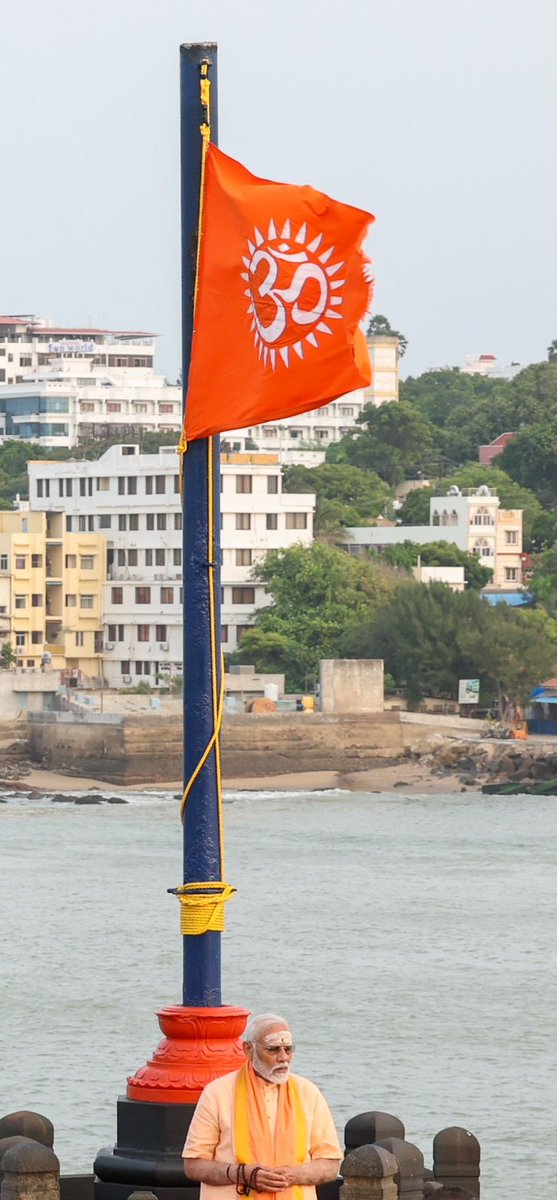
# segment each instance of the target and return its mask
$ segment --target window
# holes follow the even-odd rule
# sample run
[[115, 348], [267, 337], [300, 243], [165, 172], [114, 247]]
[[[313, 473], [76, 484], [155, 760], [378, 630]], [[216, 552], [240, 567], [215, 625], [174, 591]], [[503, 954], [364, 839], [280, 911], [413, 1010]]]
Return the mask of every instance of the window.
[[160, 604], [172, 604], [174, 601], [174, 587], [160, 587]]
[[236, 530], [241, 530], [243, 531], [251, 529], [251, 514], [247, 513], [237, 513], [235, 516], [235, 524]]
[[138, 553], [137, 549], [130, 549], [128, 552], [128, 566], [138, 566]]
[[238, 475], [236, 478], [236, 494], [245, 494], [252, 493], [252, 479], [251, 475]]
[[255, 602], [255, 587], [244, 586], [246, 587], [232, 587], [232, 604], [248, 604], [253, 605]]
[[113, 642], [120, 641], [120, 642], [124, 640], [124, 625], [120, 624], [108, 624], [108, 640]]
[[155, 640], [158, 642], [165, 642], [167, 639], [167, 625], [161, 624], [157, 624], [156, 629]]
[[249, 625], [236, 625], [236, 635], [238, 645], [242, 641], [244, 634], [253, 627]]
[[80, 609], [93, 609], [95, 597], [91, 594], [81, 594], [80, 597]]
[[182, 530], [183, 524], [183, 517], [181, 512], [174, 514], [174, 530]]
[[84, 631], [75, 631], [75, 642], [76, 646], [83, 647], [84, 643]]
[[135, 674], [140, 675], [142, 674], [147, 676], [150, 675], [151, 665], [149, 661], [135, 661]]
[[181, 568], [182, 558], [182, 551], [178, 548], [173, 549], [173, 565]]
[[518, 579], [518, 568], [514, 567], [505, 567], [505, 581], [512, 581], [516, 582]]
[[117, 566], [125, 566], [126, 562], [126, 551], [120, 548], [117, 552]]
[[83, 498], [86, 494], [86, 488], [87, 480], [83, 478], [79, 480], [79, 493]]
[[121, 475], [118, 479], [118, 495], [124, 495], [125, 491], [125, 478]]
[[121, 675], [130, 675], [130, 664], [129, 660], [124, 662], [124, 659], [121, 663]]
[[222, 625], [221, 628], [221, 641], [224, 642], [228, 642], [228, 626], [226, 625]]
[[149, 531], [153, 531], [155, 527], [155, 518], [153, 513], [146, 513], [146, 529]]
[[307, 529], [307, 513], [286, 513], [286, 529]]
[[72, 517], [67, 515], [65, 521], [66, 528], [66, 532], [72, 532]]
[[84, 515], [80, 515], [78, 518], [78, 528], [79, 532], [86, 532], [87, 528], [87, 517]]
[[166, 557], [165, 550], [158, 547], [155, 551], [155, 566], [165, 566], [165, 559]]
[[32, 568], [41, 568], [43, 563], [43, 558], [41, 554], [33, 554], [31, 557], [31, 564]]
[[74, 554], [66, 554], [65, 559], [65, 565], [66, 569], [75, 569], [77, 565], [77, 556]]
[[279, 490], [279, 480], [278, 476], [274, 475], [275, 476], [267, 476], [267, 494], [278, 494]]
[[174, 488], [174, 492], [175, 494], [179, 494], [180, 488], [180, 484], [179, 475], [175, 474], [173, 478]]
[[66, 496], [71, 497], [73, 493], [73, 483], [72, 479], [66, 479], [65, 483], [66, 485]]
[[82, 570], [93, 570], [95, 567], [95, 556], [91, 555], [82, 555], [80, 561], [80, 565]]
[[126, 514], [118, 514], [118, 531], [125, 531], [127, 528], [127, 518]]
[[8, 558], [7, 554], [2, 554], [0, 557], [0, 570], [6, 571], [8, 568]]
[[145, 549], [145, 566], [153, 566], [153, 549]]
[[72, 594], [68, 593], [65, 598], [65, 607], [76, 607], [77, 603], [77, 598], [76, 594]]
[[[30, 668], [34, 668], [35, 663], [35, 659], [28, 659], [26, 663], [27, 667]], [[16, 382], [21, 382], [21, 380], [16, 380]]]
[[137, 513], [129, 515], [129, 531], [139, 531], [139, 517]]
[[505, 530], [505, 543], [508, 545], [518, 545], [518, 530]]
[[15, 566], [16, 570], [25, 570], [27, 565], [27, 557], [20, 555], [16, 555], [15, 560]]
[[174, 411], [175, 407], [172, 403], [165, 403], [161, 402], [159, 406], [160, 413], [171, 413]]
[[115, 605], [119, 605], [123, 604], [123, 587], [111, 587], [111, 603]]
[[151, 591], [150, 587], [141, 586], [135, 588], [135, 604], [150, 604], [151, 600]]
[[121, 412], [122, 407], [120, 403], [114, 402], [107, 402], [106, 409], [107, 413], [117, 413]]
[[32, 644], [39, 645], [43, 643], [43, 635], [42, 631], [32, 631], [31, 636], [31, 640]]
[[25, 609], [27, 605], [27, 597], [24, 595], [15, 595], [15, 609]]
[[278, 513], [267, 513], [266, 516], [266, 530], [278, 530]]
[[163, 475], [155, 475], [155, 492], [160, 495], [165, 493], [166, 477]]
[[251, 549], [236, 549], [235, 554], [235, 562], [237, 566], [248, 566], [252, 564], [252, 553]]
[[93, 412], [95, 407], [94, 402], [86, 401], [81, 401], [79, 406], [80, 412]]
[[37, 497], [42, 499], [43, 495], [43, 480], [38, 479], [40, 480], [37, 480]]
[[108, 491], [110, 486], [110, 481], [109, 477], [97, 477], [97, 491]]
[[137, 495], [137, 478], [134, 476], [132, 476], [127, 478], [127, 491], [129, 495]]
[[145, 476], [145, 493], [149, 495], [153, 494], [153, 476]]
[[111, 516], [107, 514], [102, 514], [99, 518], [99, 529], [107, 529], [111, 528]]
[[156, 513], [156, 526], [157, 530], [161, 531], [165, 531], [167, 527], [167, 518], [165, 513]]
[[141, 624], [137, 626], [137, 642], [149, 642], [150, 638], [150, 626], [147, 624]]
[[32, 594], [31, 601], [32, 607], [36, 608], [43, 607], [43, 597], [42, 593]]
[[16, 647], [25, 647], [26, 635], [25, 633], [16, 633], [16, 637], [15, 639], [16, 643]]

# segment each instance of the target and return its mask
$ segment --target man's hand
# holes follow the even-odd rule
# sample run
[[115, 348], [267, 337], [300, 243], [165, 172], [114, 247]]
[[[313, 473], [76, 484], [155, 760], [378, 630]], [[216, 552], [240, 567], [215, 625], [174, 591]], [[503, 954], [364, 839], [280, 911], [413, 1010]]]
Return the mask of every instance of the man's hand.
[[309, 1186], [327, 1182], [333, 1180], [337, 1177], [340, 1164], [340, 1160], [320, 1159], [315, 1159], [299, 1165], [278, 1167], [274, 1169], [284, 1181], [281, 1189], [273, 1189], [280, 1190], [296, 1186]]

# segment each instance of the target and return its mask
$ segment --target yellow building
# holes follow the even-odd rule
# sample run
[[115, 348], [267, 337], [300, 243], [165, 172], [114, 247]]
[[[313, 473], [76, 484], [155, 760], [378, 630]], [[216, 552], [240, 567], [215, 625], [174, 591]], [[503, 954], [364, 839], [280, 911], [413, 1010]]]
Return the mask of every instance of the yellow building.
[[106, 577], [106, 539], [100, 534], [66, 532], [64, 513], [20, 511], [0, 511], [0, 641], [9, 643], [20, 667], [37, 668], [46, 662], [59, 669], [82, 673], [90, 679], [101, 676], [103, 638], [102, 633], [102, 586]]

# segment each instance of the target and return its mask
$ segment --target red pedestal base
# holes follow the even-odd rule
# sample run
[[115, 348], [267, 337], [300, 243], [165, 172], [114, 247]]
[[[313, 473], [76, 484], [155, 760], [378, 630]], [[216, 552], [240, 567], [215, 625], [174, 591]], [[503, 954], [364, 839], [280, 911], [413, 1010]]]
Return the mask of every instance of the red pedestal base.
[[157, 1047], [151, 1060], [128, 1079], [127, 1096], [130, 1100], [164, 1103], [196, 1103], [203, 1089], [208, 1082], [240, 1067], [245, 1060], [242, 1048], [241, 1039], [249, 1014], [245, 1009], [229, 1006], [213, 1008], [169, 1006], [156, 1013], [164, 1037]]

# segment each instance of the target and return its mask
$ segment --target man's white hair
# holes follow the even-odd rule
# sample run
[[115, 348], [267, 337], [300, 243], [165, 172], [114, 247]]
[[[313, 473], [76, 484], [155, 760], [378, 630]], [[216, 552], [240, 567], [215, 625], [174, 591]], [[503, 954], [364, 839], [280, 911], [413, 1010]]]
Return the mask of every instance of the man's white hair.
[[272, 1013], [264, 1013], [260, 1014], [252, 1015], [248, 1021], [243, 1037], [243, 1041], [253, 1043], [257, 1041], [263, 1033], [265, 1029], [271, 1025], [280, 1024], [284, 1030], [290, 1029], [288, 1021], [282, 1016]]

